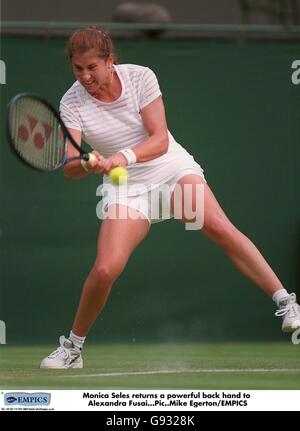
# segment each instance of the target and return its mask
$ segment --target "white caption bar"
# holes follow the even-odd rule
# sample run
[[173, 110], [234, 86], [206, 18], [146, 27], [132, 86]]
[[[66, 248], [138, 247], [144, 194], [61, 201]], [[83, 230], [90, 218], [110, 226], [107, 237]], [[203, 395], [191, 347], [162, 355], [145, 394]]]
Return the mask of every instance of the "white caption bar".
[[159, 391], [145, 390], [41, 390], [37, 391], [22, 389], [17, 390], [1, 391], [0, 398], [0, 411], [25, 410], [90, 411], [187, 411], [224, 411], [228, 410], [261, 411], [300, 411], [300, 390], [285, 390], [281, 391], [271, 390], [177, 390], [165, 390]]

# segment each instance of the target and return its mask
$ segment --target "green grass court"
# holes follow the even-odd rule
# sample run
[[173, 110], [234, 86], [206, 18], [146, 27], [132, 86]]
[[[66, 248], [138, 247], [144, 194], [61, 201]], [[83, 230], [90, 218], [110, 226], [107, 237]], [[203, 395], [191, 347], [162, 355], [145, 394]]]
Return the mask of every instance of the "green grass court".
[[284, 343], [249, 343], [179, 344], [138, 344], [86, 345], [84, 352], [85, 369], [68, 370], [39, 370], [39, 364], [41, 359], [53, 350], [56, 346], [12, 347], [0, 346], [0, 389], [36, 389], [40, 388], [63, 389], [249, 389], [300, 389], [300, 365], [299, 346], [288, 342]]

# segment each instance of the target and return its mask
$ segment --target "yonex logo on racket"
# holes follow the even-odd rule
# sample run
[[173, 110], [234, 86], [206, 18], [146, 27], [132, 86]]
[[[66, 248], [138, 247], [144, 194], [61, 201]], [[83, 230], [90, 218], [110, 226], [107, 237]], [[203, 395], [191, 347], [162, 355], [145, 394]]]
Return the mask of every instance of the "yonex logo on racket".
[[2, 60], [0, 60], [0, 84], [6, 84], [6, 65], [4, 61]]
[[294, 85], [296, 85], [300, 84], [300, 60], [294, 60], [291, 66], [292, 69], [295, 69], [291, 76], [291, 80]]
[[4, 321], [0, 320], [0, 344], [6, 344], [6, 325]]
[[[57, 110], [45, 100], [39, 97], [29, 93], [20, 93], [13, 97], [9, 102], [6, 116], [8, 141], [16, 155], [26, 164], [35, 169], [45, 171], [54, 171], [62, 167], [67, 163], [73, 160], [82, 160], [89, 161], [93, 156], [80, 147], [68, 131]], [[79, 155], [67, 158], [67, 141], [78, 151]]]
[[26, 113], [27, 124], [23, 123], [19, 125], [18, 130], [18, 136], [21, 141], [26, 142], [32, 137], [34, 145], [38, 149], [43, 149], [45, 144], [49, 137], [53, 129], [46, 123], [40, 123], [40, 121], [34, 117]]

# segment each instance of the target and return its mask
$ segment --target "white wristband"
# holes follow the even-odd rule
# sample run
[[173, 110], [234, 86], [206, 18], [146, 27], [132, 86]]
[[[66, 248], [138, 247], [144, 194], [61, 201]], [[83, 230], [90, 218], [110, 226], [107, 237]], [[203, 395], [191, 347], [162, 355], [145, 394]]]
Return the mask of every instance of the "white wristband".
[[135, 154], [133, 150], [129, 148], [127, 148], [120, 151], [118, 152], [124, 155], [123, 156], [126, 158], [128, 165], [130, 165], [136, 163], [137, 159]]
[[87, 162], [83, 159], [80, 159], [80, 161], [81, 165], [86, 172], [89, 172], [89, 170], [86, 166]]

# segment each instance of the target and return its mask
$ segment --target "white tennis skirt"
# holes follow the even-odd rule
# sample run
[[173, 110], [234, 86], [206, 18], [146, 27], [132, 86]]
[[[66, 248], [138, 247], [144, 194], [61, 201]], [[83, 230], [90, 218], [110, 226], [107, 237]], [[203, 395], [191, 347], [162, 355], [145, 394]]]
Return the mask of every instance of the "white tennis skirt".
[[[101, 199], [97, 206], [97, 215], [99, 219], [112, 218], [143, 218], [148, 220], [150, 224], [155, 223], [169, 219], [173, 217], [170, 205], [171, 196], [179, 180], [184, 176], [192, 174], [199, 176], [206, 182], [203, 169], [185, 149], [176, 143], [176, 147], [167, 153], [160, 157], [147, 162], [136, 164], [128, 167], [128, 183], [121, 186], [116, 186], [112, 184], [108, 176], [104, 176], [103, 184], [97, 194]], [[116, 204], [122, 205], [116, 208]]]

